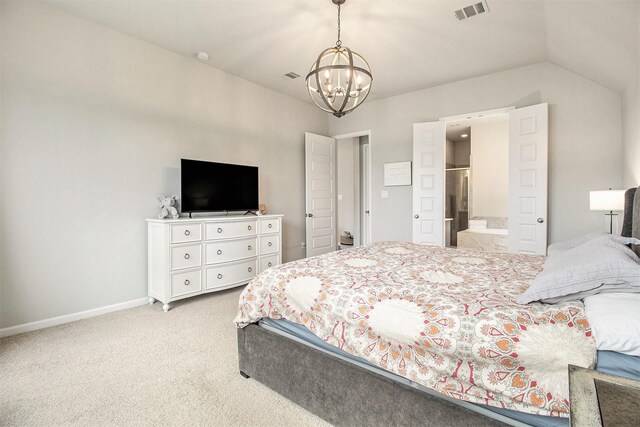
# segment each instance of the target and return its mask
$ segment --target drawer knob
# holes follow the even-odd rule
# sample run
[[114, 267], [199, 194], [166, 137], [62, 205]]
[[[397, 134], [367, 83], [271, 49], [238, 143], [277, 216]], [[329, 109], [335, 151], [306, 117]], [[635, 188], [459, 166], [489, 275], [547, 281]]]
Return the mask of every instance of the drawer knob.
[[217, 276], [218, 279], [222, 279], [223, 275], [222, 277], [222, 274], [219, 273]]
[[217, 231], [218, 233], [222, 233], [223, 229], [222, 228], [218, 228]]
[[251, 225], [248, 225], [248, 230], [251, 230], [252, 229]]
[[271, 247], [272, 246], [272, 242], [268, 242], [268, 246]]
[[190, 259], [190, 254], [188, 253], [187, 252], [184, 256], [185, 259]]
[[252, 246], [250, 244], [248, 247], [249, 252], [250, 251], [252, 250]]
[[249, 267], [248, 270], [248, 272], [252, 272], [252, 267]]
[[190, 286], [190, 281], [191, 280], [187, 279], [184, 281], [184, 284], [188, 286], [189, 284]]
[[222, 255], [222, 250], [218, 249], [220, 250], [217, 250], [217, 254], [220, 255]]
[[191, 235], [190, 234], [190, 230], [185, 230], [184, 234], [187, 236]]
[[268, 262], [268, 267], [271, 267], [272, 266], [272, 262]]
[[272, 228], [273, 224], [269, 223], [268, 226], [268, 228]]

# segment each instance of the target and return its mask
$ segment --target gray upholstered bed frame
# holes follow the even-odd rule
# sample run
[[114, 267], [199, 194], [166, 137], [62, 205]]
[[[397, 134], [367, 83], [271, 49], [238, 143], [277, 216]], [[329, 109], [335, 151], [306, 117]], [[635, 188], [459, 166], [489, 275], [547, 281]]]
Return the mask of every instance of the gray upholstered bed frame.
[[[465, 402], [453, 402], [445, 398], [413, 388], [297, 341], [274, 332], [257, 324], [253, 324], [238, 330], [238, 347], [240, 375], [254, 379], [315, 414], [335, 425], [356, 426], [483, 426], [518, 425], [522, 424]], [[640, 237], [640, 197], [635, 198], [636, 188], [627, 190], [622, 235], [628, 237]]]
[[238, 330], [238, 348], [240, 373], [245, 377], [254, 379], [315, 414], [335, 425], [355, 426], [501, 426], [505, 424], [443, 399], [410, 387], [301, 343], [271, 331], [256, 324]]

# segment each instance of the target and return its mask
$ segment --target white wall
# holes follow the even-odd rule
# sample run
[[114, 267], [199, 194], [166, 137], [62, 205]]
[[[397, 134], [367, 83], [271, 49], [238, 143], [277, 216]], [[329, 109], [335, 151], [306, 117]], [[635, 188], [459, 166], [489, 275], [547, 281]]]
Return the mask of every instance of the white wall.
[[2, 290], [0, 328], [135, 299], [146, 295], [146, 218], [157, 215], [157, 194], [179, 192], [179, 162], [182, 157], [260, 166], [260, 198], [270, 213], [284, 213], [284, 259], [289, 260], [304, 256], [300, 244], [304, 239], [304, 131], [328, 134], [327, 115], [310, 105], [217, 70], [200, 63], [46, 5], [30, 2], [2, 2], [2, 54], [1, 99], [2, 129], [1, 212]]
[[[4, 91], [2, 83], [4, 66], [2, 53], [4, 49], [4, 43], [3, 32], [1, 26], [3, 21], [4, 9], [4, 2], [0, 1], [0, 190], [2, 187], [2, 183], [3, 173], [2, 175], [3, 157], [4, 126], [3, 119], [3, 97]], [[3, 254], [3, 247], [2, 243], [4, 240], [4, 227], [1, 226], [3, 224], [4, 208], [4, 203], [1, 191], [0, 191], [0, 327], [2, 326], [3, 312], [2, 301], [4, 301], [4, 269], [2, 264]]]
[[455, 145], [454, 141], [453, 141], [448, 138], [446, 138], [445, 157], [446, 157], [445, 161], [446, 165], [446, 167], [450, 167], [450, 165], [455, 165]]
[[471, 217], [500, 217], [507, 218], [509, 214], [509, 138], [508, 115], [504, 120], [474, 123], [471, 128], [471, 190], [472, 194]]
[[454, 164], [457, 166], [469, 166], [470, 164], [471, 144], [469, 139], [465, 141], [459, 141], [454, 144]]
[[[636, 52], [634, 76], [623, 94], [623, 174], [624, 188], [640, 185], [640, 28], [636, 28], [636, 35], [637, 45]], [[640, 22], [640, 5], [637, 4], [638, 22]]]
[[640, 185], [640, 84], [636, 80], [627, 88], [623, 94], [623, 138], [624, 142], [623, 153], [623, 160], [624, 188], [626, 188]]
[[371, 128], [372, 154], [372, 231], [374, 240], [411, 240], [412, 219], [411, 186], [387, 188], [389, 199], [381, 199], [384, 163], [410, 160], [412, 156], [412, 127], [414, 123], [435, 121], [442, 117], [509, 106], [521, 107], [546, 102], [550, 105], [549, 121], [550, 243], [570, 238], [603, 227], [601, 212], [589, 212], [588, 195], [590, 190], [621, 186], [622, 143], [621, 128], [621, 95], [560, 67], [545, 62], [487, 75], [384, 99], [366, 102], [355, 111], [340, 119], [330, 118], [330, 134], [340, 134]]

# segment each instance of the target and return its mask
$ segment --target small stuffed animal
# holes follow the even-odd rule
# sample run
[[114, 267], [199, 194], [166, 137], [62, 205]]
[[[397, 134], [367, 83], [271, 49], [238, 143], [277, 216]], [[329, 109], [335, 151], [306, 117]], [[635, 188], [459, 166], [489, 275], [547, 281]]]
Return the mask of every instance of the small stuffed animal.
[[174, 219], [179, 218], [178, 212], [176, 208], [177, 204], [178, 196], [175, 195], [169, 196], [162, 195], [158, 197], [161, 207], [161, 213], [157, 216], [161, 219], [163, 219], [170, 215]]

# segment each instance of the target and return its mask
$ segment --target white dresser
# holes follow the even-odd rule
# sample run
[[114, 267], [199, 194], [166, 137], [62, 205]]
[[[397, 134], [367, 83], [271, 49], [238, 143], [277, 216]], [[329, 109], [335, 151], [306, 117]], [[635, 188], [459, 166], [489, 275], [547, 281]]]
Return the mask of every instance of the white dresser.
[[266, 215], [257, 217], [237, 216], [209, 217], [211, 218], [148, 219], [148, 292], [150, 305], [158, 300], [164, 303], [163, 310], [168, 311], [170, 302], [200, 294], [213, 292], [245, 284], [266, 269], [281, 263], [281, 225], [282, 215]]

